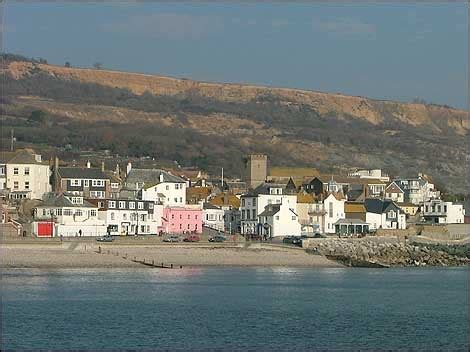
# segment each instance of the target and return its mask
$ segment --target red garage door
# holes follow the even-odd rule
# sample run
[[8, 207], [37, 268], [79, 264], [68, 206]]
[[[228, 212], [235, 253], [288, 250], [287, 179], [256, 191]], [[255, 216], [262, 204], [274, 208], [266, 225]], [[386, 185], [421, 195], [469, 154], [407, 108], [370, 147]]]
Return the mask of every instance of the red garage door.
[[53, 235], [53, 223], [51, 222], [42, 222], [37, 224], [37, 236], [40, 237], [52, 237]]

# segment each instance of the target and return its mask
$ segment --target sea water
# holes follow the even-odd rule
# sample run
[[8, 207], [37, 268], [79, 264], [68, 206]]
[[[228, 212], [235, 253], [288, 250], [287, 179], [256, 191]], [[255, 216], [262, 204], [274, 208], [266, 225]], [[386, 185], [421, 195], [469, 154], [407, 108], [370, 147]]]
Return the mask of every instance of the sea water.
[[455, 268], [410, 268], [388, 269], [343, 268], [336, 269], [292, 268], [201, 268], [165, 269], [144, 268], [138, 269], [77, 269], [55, 270], [17, 269], [2, 270], [2, 304], [1, 349], [183, 349], [187, 350], [220, 349], [284, 350], [329, 349], [407, 349], [430, 350], [454, 349], [469, 350], [469, 267]]

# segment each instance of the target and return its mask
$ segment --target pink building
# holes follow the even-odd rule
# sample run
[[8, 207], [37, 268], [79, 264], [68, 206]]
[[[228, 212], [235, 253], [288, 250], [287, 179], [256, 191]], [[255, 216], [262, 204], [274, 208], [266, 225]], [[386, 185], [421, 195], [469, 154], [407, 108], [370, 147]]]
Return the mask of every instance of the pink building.
[[189, 207], [166, 207], [163, 209], [162, 226], [162, 231], [173, 234], [194, 233], [198, 234], [202, 233], [202, 209], [195, 208]]

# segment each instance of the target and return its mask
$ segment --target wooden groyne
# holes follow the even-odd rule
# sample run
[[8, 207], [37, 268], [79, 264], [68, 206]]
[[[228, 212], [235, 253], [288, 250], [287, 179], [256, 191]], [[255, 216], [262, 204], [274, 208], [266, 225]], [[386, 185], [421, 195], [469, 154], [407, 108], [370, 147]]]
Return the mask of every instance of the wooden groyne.
[[[135, 256], [133, 258], [129, 258], [128, 254], [126, 253], [120, 257], [122, 258], [149, 267], [168, 269], [183, 269], [182, 265], [166, 264], [162, 262], [160, 263], [157, 262], [156, 264], [154, 260], [146, 260], [145, 258], [141, 260], [139, 259]], [[120, 256], [120, 252], [113, 252], [109, 250], [102, 250], [100, 245], [97, 250], [96, 253], [101, 254], [105, 254], [117, 256]]]

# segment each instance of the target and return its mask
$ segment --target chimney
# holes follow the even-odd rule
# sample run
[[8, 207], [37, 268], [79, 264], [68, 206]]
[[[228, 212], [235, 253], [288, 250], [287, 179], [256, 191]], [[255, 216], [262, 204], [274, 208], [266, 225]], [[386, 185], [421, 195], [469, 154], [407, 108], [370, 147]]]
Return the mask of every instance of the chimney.
[[126, 169], [126, 176], [129, 174], [132, 168], [132, 166], [131, 162], [128, 162]]
[[87, 168], [91, 168], [91, 164], [89, 160], [87, 160], [86, 166]]
[[115, 173], [118, 178], [120, 177], [120, 170], [118, 162], [116, 165]]
[[54, 170], [53, 174], [54, 180], [53, 184], [54, 188], [54, 190], [56, 193], [59, 189], [58, 171], [59, 167], [59, 158], [56, 156], [55, 155], [53, 170]]
[[104, 172], [105, 170], [105, 163], [103, 160], [101, 163], [101, 171]]
[[227, 193], [223, 193], [223, 203], [224, 205], [228, 205], [229, 201], [229, 198]]
[[159, 177], [159, 181], [162, 183], [164, 180], [164, 178], [163, 173], [160, 173]]

